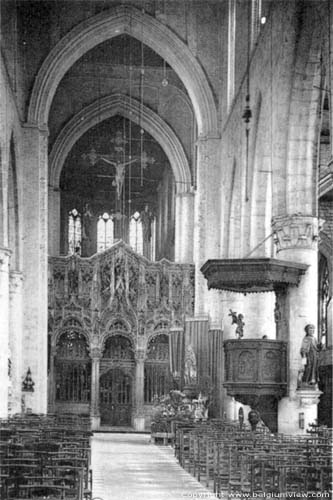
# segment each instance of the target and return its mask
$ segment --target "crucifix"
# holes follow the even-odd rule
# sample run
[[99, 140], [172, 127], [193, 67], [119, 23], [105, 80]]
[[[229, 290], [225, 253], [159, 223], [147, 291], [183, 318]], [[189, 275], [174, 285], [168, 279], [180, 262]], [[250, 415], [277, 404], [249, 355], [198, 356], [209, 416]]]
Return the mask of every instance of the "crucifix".
[[123, 189], [123, 187], [125, 176], [125, 167], [140, 161], [142, 168], [146, 168], [148, 164], [154, 164], [155, 160], [153, 157], [149, 157], [144, 150], [141, 155], [128, 155], [128, 159], [125, 161], [125, 147], [128, 142], [123, 136], [122, 132], [119, 129], [116, 133], [115, 137], [110, 140], [110, 143], [113, 144], [113, 154], [97, 153], [93, 147], [90, 152], [82, 155], [83, 158], [88, 160], [90, 164], [94, 166], [98, 161], [102, 161], [115, 168], [114, 181], [113, 179], [112, 185], [116, 187], [117, 195], [117, 199], [120, 200]]

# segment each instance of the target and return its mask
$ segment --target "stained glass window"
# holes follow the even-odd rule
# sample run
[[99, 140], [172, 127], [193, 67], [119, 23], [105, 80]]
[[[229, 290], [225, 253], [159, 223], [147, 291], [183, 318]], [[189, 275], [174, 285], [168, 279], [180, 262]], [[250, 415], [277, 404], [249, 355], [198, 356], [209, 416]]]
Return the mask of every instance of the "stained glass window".
[[129, 243], [132, 248], [138, 253], [142, 255], [143, 253], [143, 232], [142, 223], [139, 212], [135, 212], [130, 220], [129, 233]]
[[97, 252], [101, 252], [112, 246], [114, 239], [114, 224], [112, 218], [109, 214], [105, 212], [104, 214], [100, 216], [97, 225]]
[[81, 216], [78, 211], [74, 208], [69, 212], [68, 225], [68, 248], [69, 254], [81, 254], [81, 245], [82, 233], [81, 220]]

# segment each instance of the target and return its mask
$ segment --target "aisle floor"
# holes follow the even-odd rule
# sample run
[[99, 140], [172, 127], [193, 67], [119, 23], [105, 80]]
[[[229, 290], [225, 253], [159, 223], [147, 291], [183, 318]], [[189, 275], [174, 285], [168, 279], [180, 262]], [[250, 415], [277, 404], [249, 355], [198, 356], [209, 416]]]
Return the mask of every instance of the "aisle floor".
[[150, 443], [150, 436], [143, 434], [105, 434], [97, 433], [92, 439], [92, 457], [91, 461], [93, 473], [93, 499], [97, 500], [183, 500], [195, 498], [214, 498], [213, 494], [197, 481], [188, 473], [182, 469], [175, 458], [173, 449], [169, 446], [159, 446]]

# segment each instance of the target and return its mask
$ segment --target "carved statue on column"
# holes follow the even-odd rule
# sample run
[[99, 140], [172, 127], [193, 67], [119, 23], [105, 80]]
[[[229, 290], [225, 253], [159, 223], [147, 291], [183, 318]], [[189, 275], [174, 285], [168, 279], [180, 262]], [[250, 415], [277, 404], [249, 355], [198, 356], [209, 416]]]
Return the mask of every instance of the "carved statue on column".
[[142, 224], [143, 230], [143, 253], [145, 257], [150, 259], [151, 258], [150, 251], [150, 245], [152, 233], [151, 230], [151, 225], [153, 218], [152, 212], [149, 209], [148, 205], [145, 205], [145, 209], [141, 212], [140, 216]]
[[93, 233], [93, 214], [88, 203], [86, 203], [83, 210], [82, 217], [82, 256], [90, 256], [93, 252], [92, 253]]
[[301, 382], [307, 385], [313, 386], [317, 384], [319, 379], [319, 352], [321, 349], [321, 345], [314, 337], [315, 328], [313, 324], [308, 324], [305, 328], [306, 334], [302, 341], [300, 353], [302, 357], [302, 362], [304, 367], [302, 371], [302, 375]]

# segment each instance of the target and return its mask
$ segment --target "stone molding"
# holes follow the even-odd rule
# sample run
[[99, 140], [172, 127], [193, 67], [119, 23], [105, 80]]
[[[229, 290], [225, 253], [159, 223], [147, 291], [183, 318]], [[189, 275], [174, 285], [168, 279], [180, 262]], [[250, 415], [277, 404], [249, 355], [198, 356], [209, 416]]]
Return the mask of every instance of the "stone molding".
[[297, 214], [287, 215], [274, 217], [272, 221], [272, 228], [274, 232], [274, 238], [277, 248], [277, 252], [289, 249], [304, 249], [317, 250], [318, 242], [319, 223], [318, 218], [309, 215]]
[[64, 36], [50, 52], [42, 64], [35, 81], [30, 100], [28, 114], [28, 122], [39, 125], [48, 123], [48, 115], [53, 98], [60, 81], [71, 66], [84, 54], [97, 45], [118, 35], [126, 33], [133, 36], [157, 52], [176, 72], [184, 84], [190, 97], [195, 112], [199, 134], [213, 134], [218, 128], [217, 110], [213, 94], [203, 69], [198, 61], [184, 42], [166, 26], [152, 17], [131, 6], [122, 5], [111, 10], [104, 11], [80, 23]]
[[317, 405], [319, 403], [319, 399], [323, 392], [317, 389], [300, 389], [296, 391], [296, 395], [299, 399], [300, 405], [301, 408], [308, 407], [313, 405]]
[[58, 188], [59, 184], [61, 171], [67, 156], [73, 146], [82, 135], [88, 130], [95, 125], [106, 119], [119, 113], [136, 123], [141, 123], [143, 129], [150, 133], [162, 147], [168, 158], [175, 177], [177, 192], [187, 191], [191, 185], [191, 170], [183, 147], [180, 141], [169, 125], [153, 111], [145, 106], [141, 106], [140, 102], [123, 94], [116, 93], [94, 102], [80, 111], [67, 123], [58, 136], [51, 151], [49, 162], [49, 173], [50, 183], [53, 188]]

